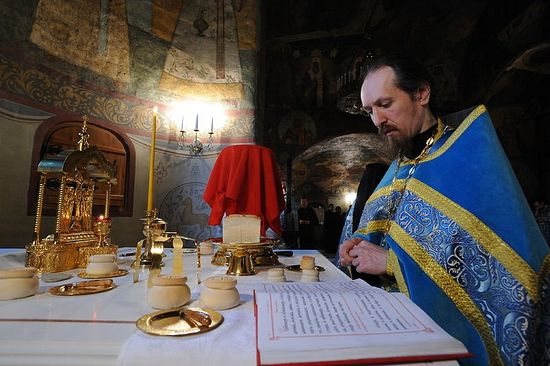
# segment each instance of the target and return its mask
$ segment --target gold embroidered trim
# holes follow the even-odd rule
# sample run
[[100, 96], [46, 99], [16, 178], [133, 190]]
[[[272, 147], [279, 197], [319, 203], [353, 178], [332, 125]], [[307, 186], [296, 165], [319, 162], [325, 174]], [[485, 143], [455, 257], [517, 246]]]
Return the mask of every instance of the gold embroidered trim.
[[386, 185], [388, 186], [385, 186], [372, 193], [370, 197], [368, 198], [367, 202], [370, 202], [375, 200], [381, 197], [382, 196], [391, 194], [391, 185]]
[[422, 162], [426, 162], [435, 159], [447, 151], [454, 143], [474, 121], [482, 114], [487, 111], [486, 107], [484, 105], [480, 105], [470, 113], [451, 135], [443, 144], [443, 145], [432, 154], [428, 155]]
[[382, 231], [387, 227], [388, 221], [386, 220], [378, 220], [374, 221], [369, 221], [366, 226], [360, 228], [355, 232], [360, 233], [365, 235], [373, 232]]
[[386, 274], [390, 276], [394, 276], [393, 266], [394, 258], [396, 258], [396, 257], [392, 249], [389, 249], [387, 253], [387, 257]]
[[403, 293], [410, 298], [409, 291], [400, 266], [399, 260], [396, 255], [394, 251], [390, 249], [388, 255], [388, 263], [391, 263], [391, 267], [393, 271], [393, 275], [396, 281], [399, 291]]
[[394, 224], [388, 233], [418, 265], [426, 274], [453, 302], [464, 316], [469, 320], [479, 333], [486, 347], [491, 365], [504, 365], [499, 351], [490, 328], [487, 323], [483, 314], [476, 305], [467, 293], [434, 259], [419, 246], [417, 242], [406, 233], [402, 228]]
[[544, 278], [549, 274], [550, 270], [550, 254], [547, 254], [543, 262], [539, 275], [539, 284], [541, 284]]
[[[471, 112], [444, 143], [441, 147], [418, 162], [420, 164], [435, 159], [447, 151], [454, 143], [475, 120], [483, 113], [487, 111], [486, 107], [484, 105], [480, 105]], [[441, 133], [438, 132], [434, 138], [436, 141], [441, 137]], [[411, 163], [413, 161], [402, 164], [401, 167]], [[438, 131], [443, 130], [439, 125], [438, 127]], [[442, 124], [441, 120], [438, 120], [438, 124], [440, 123]]]
[[521, 284], [526, 290], [531, 298], [535, 301], [539, 300], [537, 277], [536, 273], [524, 259], [520, 256], [503, 240], [485, 224], [474, 215], [457, 204], [453, 201], [434, 190], [427, 185], [413, 178], [408, 185], [408, 189], [415, 194], [453, 220], [461, 227], [470, 233], [475, 240], [478, 241], [483, 248], [500, 262]]

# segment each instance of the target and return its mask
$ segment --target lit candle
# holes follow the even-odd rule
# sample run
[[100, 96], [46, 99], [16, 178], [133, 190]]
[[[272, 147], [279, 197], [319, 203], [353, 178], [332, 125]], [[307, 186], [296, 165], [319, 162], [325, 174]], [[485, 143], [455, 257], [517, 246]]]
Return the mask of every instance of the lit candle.
[[213, 123], [214, 125], [213, 119], [213, 115], [211, 118], [211, 124], [210, 133], [213, 133]]
[[198, 112], [196, 116], [195, 131], [198, 131], [199, 129], [199, 117]]
[[153, 209], [154, 171], [155, 150], [156, 144], [156, 135], [157, 113], [157, 107], [155, 106], [153, 110], [152, 136], [151, 140], [150, 157], [149, 167], [148, 186], [147, 211], [147, 212], [151, 212]]

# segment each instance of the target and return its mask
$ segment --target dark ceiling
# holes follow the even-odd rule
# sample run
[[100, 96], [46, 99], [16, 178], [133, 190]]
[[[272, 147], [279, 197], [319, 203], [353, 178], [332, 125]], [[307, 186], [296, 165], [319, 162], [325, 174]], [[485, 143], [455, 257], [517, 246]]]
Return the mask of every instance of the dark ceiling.
[[353, 69], [354, 62], [373, 56], [395, 53], [408, 54], [425, 64], [436, 80], [437, 108], [441, 115], [482, 103], [487, 105], [509, 157], [529, 198], [550, 195], [545, 187], [550, 186], [550, 169], [543, 163], [550, 153], [544, 141], [550, 142], [549, 129], [540, 122], [549, 119], [550, 94], [547, 90], [550, 66], [549, 35], [549, 7], [546, 1], [485, 1], [359, 0], [334, 1], [322, 0], [280, 0], [264, 2], [263, 61], [260, 68], [260, 119], [264, 126], [259, 141], [275, 150], [282, 170], [286, 174], [285, 165], [292, 163], [292, 173], [283, 176], [293, 182], [293, 197], [306, 194], [323, 203], [341, 200], [344, 193], [356, 189], [366, 161], [385, 159], [371, 134], [376, 132], [367, 116], [343, 112], [338, 106], [359, 90], [359, 77], [342, 85], [342, 75]]

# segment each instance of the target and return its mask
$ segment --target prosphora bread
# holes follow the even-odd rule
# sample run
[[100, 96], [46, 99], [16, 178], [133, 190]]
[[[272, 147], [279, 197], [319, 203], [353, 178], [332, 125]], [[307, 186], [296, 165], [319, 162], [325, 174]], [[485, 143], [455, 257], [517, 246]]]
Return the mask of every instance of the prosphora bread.
[[300, 267], [302, 270], [307, 269], [314, 269], [315, 267], [315, 258], [311, 256], [304, 255], [301, 260], [300, 265]]
[[89, 258], [89, 262], [96, 263], [101, 263], [112, 262], [116, 261], [116, 256], [113, 254], [98, 254], [94, 255], [91, 255]]
[[236, 287], [237, 282], [236, 279], [226, 276], [214, 276], [205, 280], [204, 285], [200, 292], [199, 303], [204, 307], [220, 310], [228, 309], [237, 306], [240, 302], [240, 295]]
[[17, 267], [15, 268], [11, 268], [0, 270], [0, 279], [7, 278], [27, 278], [32, 277], [37, 273], [37, 269], [33, 267]]
[[235, 214], [224, 217], [223, 222], [223, 243], [260, 243], [260, 235], [261, 219], [254, 215], [246, 215]]
[[20, 268], [15, 268], [0, 270], [0, 300], [10, 300], [30, 296], [35, 294], [39, 286], [39, 280], [37, 274], [37, 269], [32, 267], [18, 267]]
[[280, 282], [286, 282], [286, 279], [283, 268], [270, 268], [267, 273], [267, 282], [273, 282], [271, 283]]
[[318, 282], [319, 280], [319, 273], [317, 270], [313, 269], [303, 269], [302, 272], [301, 278], [301, 282]]
[[89, 261], [86, 268], [86, 273], [89, 275], [93, 275], [97, 276], [106, 275], [116, 272], [118, 270], [118, 266], [116, 262], [116, 258], [114, 254], [99, 254], [95, 255], [92, 255], [89, 257]]
[[206, 287], [214, 289], [230, 289], [235, 287], [237, 283], [237, 280], [231, 277], [225, 276], [213, 276], [208, 278], [207, 278], [204, 283]]
[[153, 277], [151, 281], [153, 285], [164, 286], [178, 286], [185, 285], [187, 281], [187, 276], [183, 275], [158, 275]]
[[180, 307], [188, 303], [191, 298], [191, 294], [189, 286], [186, 283], [188, 278], [184, 275], [158, 275], [153, 277], [151, 281], [153, 285], [147, 292], [147, 301], [150, 306], [155, 309], [168, 309]]

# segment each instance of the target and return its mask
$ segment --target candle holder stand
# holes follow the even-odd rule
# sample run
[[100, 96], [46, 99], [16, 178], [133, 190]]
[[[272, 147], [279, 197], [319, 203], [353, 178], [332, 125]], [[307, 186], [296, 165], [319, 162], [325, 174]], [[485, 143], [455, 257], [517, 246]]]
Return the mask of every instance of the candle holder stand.
[[166, 232], [166, 222], [163, 220], [157, 217], [157, 211], [158, 210], [154, 209], [150, 211], [146, 211], [146, 217], [141, 220], [143, 224], [143, 229], [142, 231], [145, 237], [144, 242], [144, 250], [141, 256], [139, 265], [145, 267], [149, 267], [152, 265], [153, 261], [151, 250], [152, 250], [156, 238], [165, 236]]

